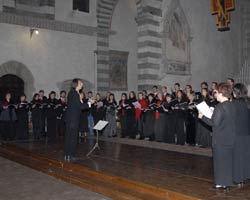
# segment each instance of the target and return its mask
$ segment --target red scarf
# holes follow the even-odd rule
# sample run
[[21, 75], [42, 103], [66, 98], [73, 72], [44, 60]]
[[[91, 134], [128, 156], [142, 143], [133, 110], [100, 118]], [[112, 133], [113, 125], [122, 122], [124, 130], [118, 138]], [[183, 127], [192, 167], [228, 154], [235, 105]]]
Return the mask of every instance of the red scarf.
[[[141, 116], [142, 110], [137, 108], [135, 112], [135, 118], [137, 122], [139, 120]], [[137, 101], [141, 104], [141, 108], [147, 108], [147, 101], [144, 99]]]
[[[155, 113], [155, 119], [158, 120], [160, 116], [160, 114], [157, 110]], [[156, 104], [158, 105], [156, 106], [160, 106], [162, 104], [163, 100], [158, 100]]]

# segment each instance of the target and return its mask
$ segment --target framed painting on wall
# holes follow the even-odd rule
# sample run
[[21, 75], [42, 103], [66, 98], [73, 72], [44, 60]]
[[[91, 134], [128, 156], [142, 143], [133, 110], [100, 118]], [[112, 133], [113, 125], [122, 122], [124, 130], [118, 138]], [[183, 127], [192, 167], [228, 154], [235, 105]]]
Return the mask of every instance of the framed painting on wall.
[[117, 91], [126, 91], [127, 89], [127, 69], [128, 55], [129, 53], [127, 52], [114, 50], [110, 50], [110, 59], [109, 57], [110, 63], [110, 90]]

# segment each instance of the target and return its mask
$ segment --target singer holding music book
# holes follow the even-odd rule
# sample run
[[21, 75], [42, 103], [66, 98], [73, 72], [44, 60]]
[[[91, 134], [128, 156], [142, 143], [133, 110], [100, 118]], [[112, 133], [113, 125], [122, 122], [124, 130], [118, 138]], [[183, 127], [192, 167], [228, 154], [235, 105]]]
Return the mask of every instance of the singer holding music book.
[[216, 87], [217, 91], [216, 98], [219, 103], [216, 107], [214, 111], [211, 119], [208, 118], [199, 113], [199, 117], [207, 124], [212, 126], [213, 130], [212, 141], [212, 146], [213, 158], [215, 189], [227, 189], [231, 186], [234, 185], [233, 180], [233, 165], [232, 167], [233, 159], [233, 151], [235, 139], [235, 109], [233, 105], [230, 101], [231, 95], [231, 88], [225, 83], [221, 83]]
[[6, 93], [4, 102], [3, 103], [0, 107], [1, 111], [0, 118], [1, 123], [2, 135], [3, 140], [12, 140], [14, 139], [16, 134], [15, 131], [15, 122], [17, 119], [16, 113], [15, 110], [15, 106], [12, 102], [11, 95], [10, 93]]

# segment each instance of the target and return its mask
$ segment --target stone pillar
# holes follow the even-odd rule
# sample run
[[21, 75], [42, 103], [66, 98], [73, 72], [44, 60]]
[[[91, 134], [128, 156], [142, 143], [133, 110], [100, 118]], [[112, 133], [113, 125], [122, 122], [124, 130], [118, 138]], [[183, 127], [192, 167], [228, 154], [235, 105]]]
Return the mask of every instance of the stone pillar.
[[113, 11], [117, 3], [117, 0], [98, 0], [97, 5], [97, 58], [97, 91], [100, 92], [105, 92], [110, 90], [110, 85], [109, 81], [110, 77], [109, 66], [109, 38], [111, 21], [113, 13]]
[[162, 10], [161, 8], [162, 4], [162, 0], [139, 0], [137, 3], [137, 8], [138, 14], [137, 18], [138, 28], [138, 89], [139, 91], [143, 89], [147, 90], [151, 90], [153, 85], [158, 85], [158, 81], [159, 77], [158, 76], [161, 62], [162, 54], [162, 37], [160, 31], [160, 23], [162, 16]]

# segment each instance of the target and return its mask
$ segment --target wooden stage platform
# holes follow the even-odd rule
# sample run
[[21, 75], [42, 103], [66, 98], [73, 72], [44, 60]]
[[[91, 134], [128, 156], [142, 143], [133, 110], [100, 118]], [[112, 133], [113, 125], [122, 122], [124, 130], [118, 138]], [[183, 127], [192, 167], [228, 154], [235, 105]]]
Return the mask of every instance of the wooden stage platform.
[[212, 190], [213, 181], [212, 158], [204, 156], [186, 154], [151, 148], [134, 146], [106, 141], [100, 141], [101, 150], [97, 150], [88, 158], [86, 154], [96, 142], [92, 139], [81, 141], [78, 147], [79, 155], [81, 159], [73, 163], [67, 163], [63, 161], [63, 141], [53, 145], [47, 145], [44, 141], [32, 142], [17, 142], [0, 145], [0, 156], [4, 157], [45, 173], [65, 181], [102, 194], [114, 199], [123, 200], [196, 200], [200, 199], [207, 200], [250, 200], [250, 183], [245, 184], [244, 188], [232, 187], [228, 192]]

